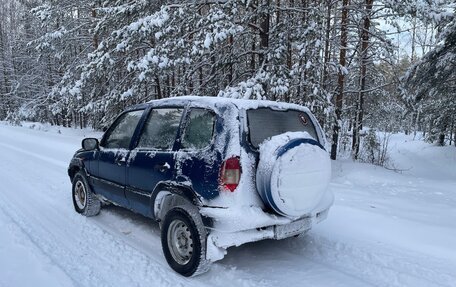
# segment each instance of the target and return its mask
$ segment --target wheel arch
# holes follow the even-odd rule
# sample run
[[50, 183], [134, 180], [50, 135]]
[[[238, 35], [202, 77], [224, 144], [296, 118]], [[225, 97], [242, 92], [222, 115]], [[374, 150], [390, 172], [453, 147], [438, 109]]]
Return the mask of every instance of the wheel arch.
[[181, 207], [189, 212], [197, 211], [199, 214], [199, 209], [202, 205], [201, 199], [189, 186], [183, 185], [167, 182], [162, 182], [157, 185], [154, 190], [151, 197], [150, 202], [150, 213], [153, 219], [160, 221], [163, 219], [166, 212], [175, 207]]
[[73, 158], [68, 169], [68, 174], [70, 178], [71, 181], [73, 181], [74, 177], [77, 173], [81, 171], [85, 174], [87, 174], [85, 167], [85, 166], [82, 160], [77, 158]]

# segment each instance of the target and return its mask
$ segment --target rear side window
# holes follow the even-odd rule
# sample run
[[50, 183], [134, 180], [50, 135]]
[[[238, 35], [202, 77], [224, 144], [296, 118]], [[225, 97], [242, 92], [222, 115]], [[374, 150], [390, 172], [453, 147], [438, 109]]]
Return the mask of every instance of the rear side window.
[[163, 108], [161, 109], [155, 109], [151, 110], [138, 144], [138, 148], [146, 148], [166, 150], [172, 149], [176, 138], [183, 110], [182, 108]]
[[144, 111], [145, 110], [138, 110], [136, 111], [127, 112], [121, 115], [114, 124], [109, 130], [105, 136], [103, 147], [108, 148], [123, 148], [128, 149], [130, 144], [131, 139], [138, 123]]
[[249, 137], [250, 142], [256, 149], [265, 140], [273, 136], [288, 132], [300, 132], [304, 131], [309, 133], [314, 139], [318, 141], [318, 139], [315, 128], [310, 118], [305, 112], [293, 110], [281, 111], [274, 110], [267, 108], [259, 108], [255, 109], [247, 110]]
[[215, 119], [215, 115], [212, 111], [203, 109], [192, 109], [189, 117], [188, 124], [185, 130], [182, 142], [182, 147], [190, 149], [200, 149], [204, 148], [210, 144], [212, 140], [214, 129]]

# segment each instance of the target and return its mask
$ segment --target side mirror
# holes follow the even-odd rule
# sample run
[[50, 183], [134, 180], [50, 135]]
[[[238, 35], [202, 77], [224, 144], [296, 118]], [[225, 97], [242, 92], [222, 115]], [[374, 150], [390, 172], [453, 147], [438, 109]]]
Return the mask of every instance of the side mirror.
[[90, 151], [95, 150], [99, 148], [99, 143], [98, 139], [94, 138], [84, 138], [82, 142], [82, 148], [86, 151]]

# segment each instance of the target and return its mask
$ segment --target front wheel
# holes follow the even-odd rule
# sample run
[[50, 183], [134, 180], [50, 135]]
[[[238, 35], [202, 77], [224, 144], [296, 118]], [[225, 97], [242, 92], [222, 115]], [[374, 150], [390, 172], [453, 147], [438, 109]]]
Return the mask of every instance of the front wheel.
[[72, 195], [74, 207], [78, 213], [88, 217], [97, 215], [100, 211], [101, 207], [101, 203], [99, 199], [95, 195], [88, 184], [87, 180], [83, 173], [79, 172], [75, 175], [73, 180], [72, 191]]
[[161, 239], [163, 251], [166, 259], [170, 267], [181, 275], [188, 277], [202, 273], [208, 270], [209, 266], [209, 261], [207, 261], [205, 251], [206, 233], [203, 226], [198, 226], [189, 214], [181, 208], [174, 208], [167, 212], [164, 219], [161, 232]]

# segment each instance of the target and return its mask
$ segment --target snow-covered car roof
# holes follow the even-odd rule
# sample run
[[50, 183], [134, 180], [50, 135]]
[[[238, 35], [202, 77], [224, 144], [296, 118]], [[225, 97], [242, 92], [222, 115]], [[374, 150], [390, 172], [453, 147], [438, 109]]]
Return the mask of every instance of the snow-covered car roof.
[[270, 107], [275, 109], [286, 110], [290, 109], [308, 111], [308, 108], [295, 104], [263, 100], [252, 100], [238, 99], [218, 97], [204, 96], [195, 96], [181, 96], [162, 99], [154, 100], [148, 102], [140, 105], [134, 106], [135, 108], [142, 107], [146, 107], [152, 104], [169, 105], [178, 105], [180, 104], [185, 105], [189, 103], [189, 102], [193, 102], [199, 106], [204, 106], [211, 107], [218, 106], [233, 105], [240, 109], [254, 109], [260, 107]]

